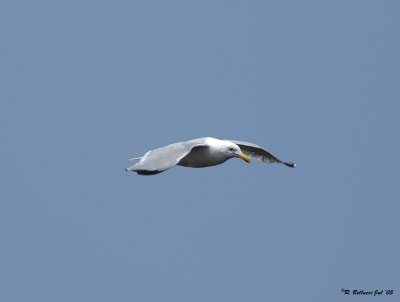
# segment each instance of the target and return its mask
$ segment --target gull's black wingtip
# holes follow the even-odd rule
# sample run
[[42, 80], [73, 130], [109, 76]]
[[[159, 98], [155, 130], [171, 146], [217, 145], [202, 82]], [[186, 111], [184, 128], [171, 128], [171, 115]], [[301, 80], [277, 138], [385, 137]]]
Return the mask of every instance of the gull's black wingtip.
[[292, 162], [284, 162], [282, 163], [289, 167], [294, 168], [296, 167], [296, 164]]

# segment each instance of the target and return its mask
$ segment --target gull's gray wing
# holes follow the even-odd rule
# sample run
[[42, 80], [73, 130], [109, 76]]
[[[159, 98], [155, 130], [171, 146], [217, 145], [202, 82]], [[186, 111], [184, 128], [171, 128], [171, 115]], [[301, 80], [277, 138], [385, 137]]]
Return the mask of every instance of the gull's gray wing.
[[292, 162], [284, 162], [268, 151], [260, 146], [252, 143], [240, 141], [232, 140], [228, 140], [239, 146], [242, 152], [247, 155], [253, 157], [262, 162], [267, 163], [280, 163], [284, 164], [289, 167], [295, 167], [295, 164]]
[[124, 170], [135, 172], [139, 174], [146, 175], [151, 175], [155, 174], [160, 173], [178, 164], [181, 159], [191, 152], [194, 147], [202, 146], [206, 146], [204, 139], [197, 139], [189, 141], [175, 143], [167, 146], [152, 150], [148, 151], [144, 156], [140, 158], [140, 161], [136, 164]]

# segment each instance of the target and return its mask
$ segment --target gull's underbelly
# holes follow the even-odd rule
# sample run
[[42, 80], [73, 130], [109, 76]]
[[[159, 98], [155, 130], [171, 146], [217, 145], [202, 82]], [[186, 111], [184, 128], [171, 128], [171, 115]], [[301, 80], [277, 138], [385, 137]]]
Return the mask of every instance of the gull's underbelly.
[[218, 165], [224, 163], [228, 159], [225, 154], [216, 152], [212, 152], [209, 148], [203, 147], [199, 147], [197, 148], [193, 148], [191, 152], [183, 158], [182, 158], [178, 164], [180, 166], [198, 168], [211, 166]]

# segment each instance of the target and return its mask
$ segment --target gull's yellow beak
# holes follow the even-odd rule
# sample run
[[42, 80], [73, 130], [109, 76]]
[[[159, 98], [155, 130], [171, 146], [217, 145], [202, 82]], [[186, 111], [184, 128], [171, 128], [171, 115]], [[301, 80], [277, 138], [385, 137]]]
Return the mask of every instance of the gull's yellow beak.
[[251, 159], [250, 157], [242, 153], [236, 153], [237, 157], [238, 157], [247, 162], [248, 163], [250, 163]]

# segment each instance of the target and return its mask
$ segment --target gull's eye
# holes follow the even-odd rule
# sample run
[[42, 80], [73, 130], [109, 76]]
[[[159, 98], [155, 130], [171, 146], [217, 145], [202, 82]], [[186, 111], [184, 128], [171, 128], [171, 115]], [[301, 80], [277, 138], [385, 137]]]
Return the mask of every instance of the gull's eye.
[[229, 147], [229, 151], [235, 151], [235, 148], [231, 147]]

